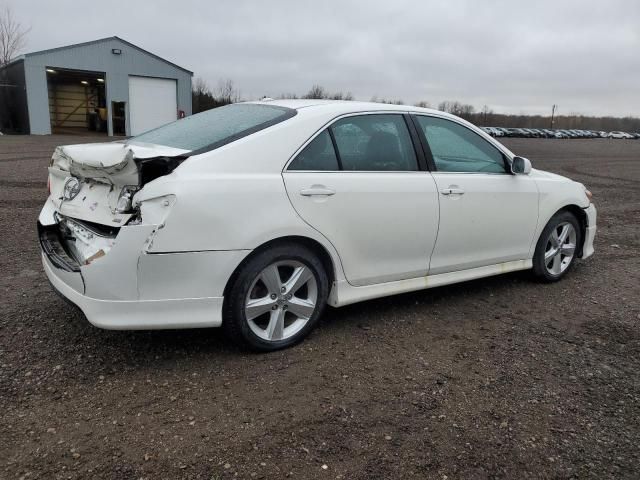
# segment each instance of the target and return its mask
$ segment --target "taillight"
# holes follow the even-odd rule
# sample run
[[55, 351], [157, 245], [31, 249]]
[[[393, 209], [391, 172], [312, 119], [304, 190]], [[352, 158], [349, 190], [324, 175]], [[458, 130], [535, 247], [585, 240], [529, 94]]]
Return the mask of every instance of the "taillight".
[[116, 211], [123, 214], [126, 213], [130, 213], [132, 206], [132, 199], [135, 194], [139, 188], [138, 186], [124, 186], [122, 189], [117, 202]]

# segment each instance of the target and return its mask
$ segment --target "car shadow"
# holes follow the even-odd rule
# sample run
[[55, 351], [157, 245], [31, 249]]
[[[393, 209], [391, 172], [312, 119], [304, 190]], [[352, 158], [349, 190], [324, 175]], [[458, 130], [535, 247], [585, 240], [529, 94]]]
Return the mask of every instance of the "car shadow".
[[[60, 312], [56, 316], [64, 318], [64, 336], [62, 350], [68, 350], [68, 354], [77, 353], [77, 344], [82, 342], [84, 351], [93, 358], [102, 369], [117, 370], [124, 368], [173, 368], [176, 361], [188, 358], [201, 360], [207, 363], [233, 358], [254, 357], [257, 353], [237, 346], [228, 339], [221, 328], [139, 331], [120, 331], [100, 329], [89, 324], [81, 311], [65, 302], [62, 313], [60, 307], [51, 304], [51, 309]], [[462, 300], [481, 302], [491, 295], [497, 298], [513, 298], [514, 289], [524, 288], [532, 282], [529, 272], [514, 272], [508, 274], [371, 300], [339, 308], [328, 308], [321, 319], [318, 330], [301, 345], [311, 347], [340, 331], [349, 332], [359, 328], [372, 328], [387, 321], [391, 318], [423, 316], [435, 308], [442, 314]], [[288, 349], [265, 355], [280, 358], [290, 354]]]
[[424, 313], [426, 308], [436, 305], [441, 313], [464, 299], [469, 299], [473, 301], [486, 301], [487, 297], [492, 295], [498, 299], [507, 295], [512, 298], [514, 288], [525, 288], [535, 282], [530, 271], [518, 271], [501, 275], [482, 278], [458, 283], [379, 298], [338, 308], [329, 308], [325, 313], [322, 320], [323, 329], [343, 328], [343, 326], [361, 326], [363, 321], [370, 327], [377, 322], [384, 321], [382, 317], [388, 316], [409, 315], [415, 313]]

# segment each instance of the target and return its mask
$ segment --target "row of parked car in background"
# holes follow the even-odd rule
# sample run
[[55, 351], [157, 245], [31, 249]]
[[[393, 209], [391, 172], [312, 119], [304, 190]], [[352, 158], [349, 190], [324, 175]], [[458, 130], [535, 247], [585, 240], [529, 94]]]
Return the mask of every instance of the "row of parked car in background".
[[617, 131], [608, 132], [604, 131], [568, 129], [545, 129], [523, 128], [485, 127], [481, 127], [485, 132], [494, 137], [510, 137], [533, 138], [561, 138], [565, 139], [576, 138], [601, 138], [624, 139], [640, 139], [640, 132], [632, 133]]

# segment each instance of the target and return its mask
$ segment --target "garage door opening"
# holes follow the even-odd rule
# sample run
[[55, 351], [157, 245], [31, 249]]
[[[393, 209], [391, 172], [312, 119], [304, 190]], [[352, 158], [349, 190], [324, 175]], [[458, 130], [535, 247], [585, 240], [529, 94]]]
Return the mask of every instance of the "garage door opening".
[[54, 67], [46, 67], [51, 127], [51, 132], [68, 134], [107, 133], [107, 114], [105, 89], [106, 85], [105, 74], [101, 72], [96, 72], [62, 69]]
[[177, 120], [177, 89], [176, 80], [170, 79], [135, 76], [129, 76], [129, 106], [130, 134], [133, 136]]

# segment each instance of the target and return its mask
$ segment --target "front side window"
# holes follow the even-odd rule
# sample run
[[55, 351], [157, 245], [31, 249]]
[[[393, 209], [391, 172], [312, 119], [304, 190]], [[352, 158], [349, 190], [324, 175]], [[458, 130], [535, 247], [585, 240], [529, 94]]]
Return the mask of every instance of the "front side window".
[[397, 114], [375, 114], [346, 117], [334, 123], [331, 127], [335, 140], [343, 170], [358, 171], [417, 171], [418, 167], [416, 156], [409, 132], [402, 116]]
[[324, 130], [303, 149], [291, 163], [288, 168], [289, 170], [302, 171], [334, 171], [339, 170], [339, 165], [331, 139], [327, 130]]
[[503, 155], [499, 150], [473, 131], [452, 121], [434, 117], [422, 116], [416, 116], [419, 124], [424, 133], [432, 154], [437, 171], [448, 172], [497, 173], [506, 173], [505, 163]]

